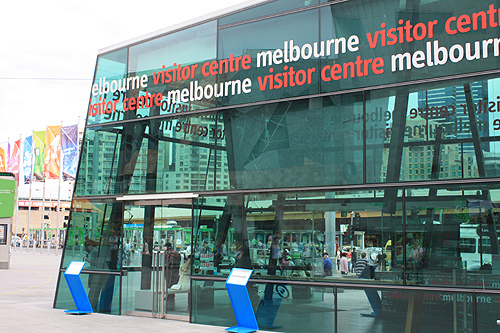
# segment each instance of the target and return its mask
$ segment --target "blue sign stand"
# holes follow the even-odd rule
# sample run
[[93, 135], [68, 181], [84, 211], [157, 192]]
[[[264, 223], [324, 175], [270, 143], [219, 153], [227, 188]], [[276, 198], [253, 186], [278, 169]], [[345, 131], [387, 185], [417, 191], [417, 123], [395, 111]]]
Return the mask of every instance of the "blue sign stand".
[[80, 277], [80, 273], [86, 263], [87, 262], [79, 262], [73, 261], [69, 265], [64, 274], [66, 280], [74, 301], [77, 308], [76, 310], [67, 310], [64, 312], [71, 314], [85, 314], [92, 313], [93, 310]]
[[233, 327], [227, 328], [226, 331], [233, 332], [254, 332], [259, 330], [257, 322], [246, 286], [253, 271], [248, 269], [233, 268], [226, 282], [226, 286], [233, 309], [238, 325]]

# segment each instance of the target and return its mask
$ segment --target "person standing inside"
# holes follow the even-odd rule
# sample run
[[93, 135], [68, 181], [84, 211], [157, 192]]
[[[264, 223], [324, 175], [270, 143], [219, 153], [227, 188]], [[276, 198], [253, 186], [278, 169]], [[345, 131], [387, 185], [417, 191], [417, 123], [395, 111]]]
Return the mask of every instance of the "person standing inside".
[[268, 275], [275, 275], [279, 264], [281, 262], [283, 255], [281, 249], [281, 240], [282, 236], [280, 232], [278, 232], [274, 235], [273, 235], [271, 239], [270, 256], [268, 268]]
[[112, 234], [109, 238], [110, 250], [111, 254], [110, 263], [110, 269], [115, 270], [113, 269], [117, 269], [118, 258], [119, 246], [119, 238], [118, 234], [116, 230], [113, 230]]
[[376, 266], [376, 264], [378, 252], [376, 250], [372, 252], [370, 256], [370, 265], [372, 266]]
[[348, 267], [348, 271], [351, 272], [352, 270], [352, 253], [350, 248], [347, 253]]
[[[170, 242], [167, 242], [166, 245], [167, 250], [165, 253], [164, 264], [166, 267], [166, 275], [165, 275], [167, 287], [168, 288], [179, 282], [179, 272], [181, 260], [181, 254], [175, 250]], [[175, 297], [175, 294], [168, 294], [167, 301], [173, 301]]]
[[380, 250], [377, 252], [376, 263], [376, 271], [380, 271], [378, 272], [385, 270], [385, 259], [387, 255], [381, 251]]
[[340, 249], [338, 248], [336, 252], [336, 257], [337, 271], [340, 271], [340, 267], [341, 253]]
[[357, 261], [357, 255], [356, 248], [353, 248], [351, 256], [352, 267], [351, 272], [354, 272]]
[[357, 259], [356, 265], [354, 269], [355, 274], [359, 277], [363, 271], [368, 265], [368, 260], [366, 257], [366, 253], [364, 252], [361, 253], [361, 257], [358, 261]]
[[[276, 275], [276, 271], [280, 266], [283, 256], [281, 249], [281, 240], [282, 236], [280, 232], [278, 231], [268, 237], [268, 244], [270, 244], [269, 248], [269, 252], [268, 275]], [[274, 284], [272, 283], [267, 283], [264, 292], [264, 301], [271, 301], [273, 296]]]
[[330, 258], [329, 257], [327, 252], [325, 252], [324, 255], [324, 276], [331, 276], [333, 275], [332, 271], [333, 267], [333, 265]]
[[124, 266], [129, 265], [130, 265], [130, 257], [131, 247], [130, 238], [127, 238], [126, 242], [124, 246], [124, 253], [123, 264]]
[[340, 268], [341, 274], [348, 274], [349, 270], [348, 264], [347, 255], [346, 253], [342, 253], [342, 255], [340, 261]]

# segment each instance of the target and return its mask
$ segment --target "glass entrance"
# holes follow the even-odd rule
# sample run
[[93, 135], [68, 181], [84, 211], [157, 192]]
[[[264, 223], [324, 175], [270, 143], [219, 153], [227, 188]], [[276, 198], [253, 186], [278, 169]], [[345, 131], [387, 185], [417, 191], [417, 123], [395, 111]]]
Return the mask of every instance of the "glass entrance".
[[192, 209], [192, 199], [172, 199], [170, 200], [136, 201], [124, 206], [124, 227], [122, 269], [123, 275], [122, 307], [128, 314], [172, 319], [189, 320], [190, 307], [191, 243]]

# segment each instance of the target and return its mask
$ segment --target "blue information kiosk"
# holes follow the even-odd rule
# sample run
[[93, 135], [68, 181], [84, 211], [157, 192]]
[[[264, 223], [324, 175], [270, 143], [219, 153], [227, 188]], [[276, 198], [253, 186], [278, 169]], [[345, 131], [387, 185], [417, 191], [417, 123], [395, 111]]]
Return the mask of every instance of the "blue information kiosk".
[[246, 286], [253, 271], [248, 269], [233, 268], [226, 282], [226, 286], [233, 309], [238, 325], [233, 327], [227, 328], [226, 331], [233, 332], [254, 332], [259, 330], [256, 318]]
[[64, 312], [71, 314], [86, 314], [94, 312], [80, 277], [80, 273], [86, 263], [87, 262], [82, 262], [72, 261], [69, 265], [64, 274], [66, 280], [70, 291], [75, 303], [77, 310], [67, 310]]

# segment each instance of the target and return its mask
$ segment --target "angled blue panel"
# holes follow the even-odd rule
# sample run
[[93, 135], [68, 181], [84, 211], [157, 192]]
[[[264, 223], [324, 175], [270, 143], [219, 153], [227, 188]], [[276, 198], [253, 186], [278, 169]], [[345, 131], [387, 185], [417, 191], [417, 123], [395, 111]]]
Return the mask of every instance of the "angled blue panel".
[[66, 280], [70, 291], [74, 301], [77, 308], [76, 310], [66, 310], [65, 312], [73, 314], [81, 314], [92, 313], [93, 310], [86, 292], [80, 277], [80, 273], [84, 266], [86, 262], [82, 262], [72, 261], [66, 270], [64, 274]]
[[226, 282], [226, 286], [233, 309], [238, 325], [233, 327], [227, 328], [226, 331], [233, 332], [253, 332], [259, 330], [257, 322], [246, 286], [250, 277], [253, 272], [253, 270], [233, 268]]

